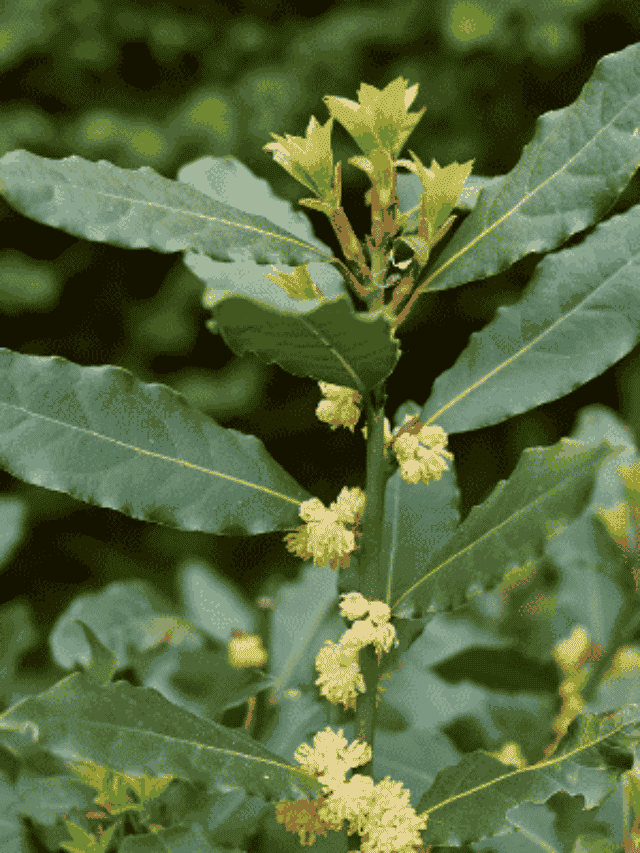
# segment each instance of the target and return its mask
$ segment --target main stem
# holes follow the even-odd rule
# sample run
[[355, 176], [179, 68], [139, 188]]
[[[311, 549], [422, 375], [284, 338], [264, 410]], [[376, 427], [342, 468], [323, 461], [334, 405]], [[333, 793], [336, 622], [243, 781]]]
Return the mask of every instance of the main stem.
[[[385, 575], [380, 559], [384, 513], [384, 499], [386, 483], [388, 478], [388, 466], [384, 454], [384, 424], [386, 392], [382, 381], [366, 398], [367, 431], [366, 474], [366, 503], [362, 523], [362, 537], [359, 553], [360, 593], [369, 600], [386, 600]], [[367, 691], [357, 698], [355, 736], [369, 744], [373, 751], [374, 743], [379, 665], [376, 651], [372, 645], [367, 645], [360, 652], [360, 664]], [[368, 763], [358, 768], [358, 773], [371, 776], [373, 771], [373, 757]]]

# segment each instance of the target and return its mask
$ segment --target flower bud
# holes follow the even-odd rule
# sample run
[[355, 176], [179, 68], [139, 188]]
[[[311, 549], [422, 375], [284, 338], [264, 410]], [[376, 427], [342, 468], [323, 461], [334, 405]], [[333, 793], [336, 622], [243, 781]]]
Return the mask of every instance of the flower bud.
[[243, 668], [253, 666], [260, 666], [267, 662], [268, 657], [267, 653], [262, 644], [261, 636], [246, 634], [240, 631], [231, 638], [228, 648], [228, 657], [230, 665], [236, 668]]

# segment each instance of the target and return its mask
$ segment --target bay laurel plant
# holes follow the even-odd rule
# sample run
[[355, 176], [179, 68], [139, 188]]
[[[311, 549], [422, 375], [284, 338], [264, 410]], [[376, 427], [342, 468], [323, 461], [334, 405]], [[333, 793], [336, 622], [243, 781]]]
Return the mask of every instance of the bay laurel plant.
[[[0, 715], [0, 742], [14, 763], [3, 761], [2, 834], [19, 839], [29, 815], [50, 850], [242, 850], [252, 820], [219, 803], [238, 791], [261, 802], [260, 819], [272, 824], [264, 850], [282, 849], [273, 828], [297, 844], [378, 853], [467, 846], [488, 840], [506, 851], [545, 837], [526, 830], [526, 808], [547, 804], [559, 793], [581, 801], [555, 817], [557, 846], [538, 840], [545, 850], [622, 850], [623, 809], [607, 820], [601, 810], [617, 794], [633, 824], [640, 709], [630, 694], [595, 713], [587, 705], [638, 622], [636, 517], [640, 499], [640, 460], [629, 430], [604, 406], [583, 412], [573, 433], [556, 444], [525, 449], [512, 473], [460, 522], [456, 464], [447, 436], [496, 424], [567, 394], [618, 362], [640, 341], [640, 205], [607, 218], [640, 164], [640, 44], [602, 58], [574, 104], [539, 117], [534, 136], [511, 172], [491, 179], [472, 176], [473, 163], [427, 164], [406, 143], [426, 108], [412, 110], [419, 86], [399, 77], [382, 89], [363, 83], [355, 100], [327, 95], [327, 122], [311, 117], [304, 136], [274, 134], [264, 151], [310, 192], [299, 204], [327, 216], [342, 249], [338, 258], [312, 234], [311, 225], [233, 159], [206, 157], [183, 167], [174, 181], [146, 167], [130, 170], [73, 156], [55, 161], [18, 149], [0, 159], [0, 188], [6, 202], [30, 218], [82, 238], [134, 249], [181, 253], [185, 264], [202, 282], [210, 332], [221, 335], [235, 355], [249, 354], [318, 383], [323, 398], [315, 413], [327, 430], [358, 430], [367, 446], [365, 488], [343, 487], [330, 507], [308, 492], [271, 456], [259, 438], [223, 427], [163, 384], [145, 384], [120, 366], [80, 366], [58, 356], [37, 357], [0, 348], [0, 456], [4, 470], [25, 481], [155, 524], [220, 536], [253, 536], [282, 531], [284, 545], [314, 572], [331, 574], [339, 633], [332, 638], [316, 634], [315, 600], [292, 621], [292, 657], [281, 672], [271, 672], [261, 636], [237, 629], [221, 654], [200, 651], [194, 668], [214, 686], [216, 711], [197, 713], [153, 688], [112, 680], [126, 653], [85, 619], [77, 620], [91, 651], [89, 662], [39, 695], [27, 695]], [[566, 701], [535, 761], [527, 761], [516, 742], [498, 754], [476, 749], [431, 769], [443, 744], [417, 738], [423, 749], [385, 764], [377, 723], [384, 694], [437, 615], [456, 613], [472, 599], [523, 581], [547, 561], [566, 567], [567, 573], [601, 575], [618, 592], [619, 611], [605, 651], [587, 670], [580, 668], [586, 640], [557, 649]], [[401, 354], [402, 325], [417, 312], [422, 295], [486, 279], [534, 252], [543, 256], [518, 301], [501, 308], [436, 382], [423, 406], [409, 400], [387, 419], [387, 393]], [[347, 162], [367, 175], [372, 232], [360, 241], [342, 206], [342, 164], [334, 161], [330, 135], [338, 121], [361, 151]], [[255, 697], [270, 693], [277, 727], [230, 727], [221, 712], [243, 703], [259, 715]], [[286, 691], [328, 711], [314, 732], [302, 711], [278, 717], [276, 704]], [[187, 663], [194, 634], [185, 623], [160, 623]], [[312, 672], [295, 680], [291, 674], [305, 644], [315, 641]], [[34, 778], [57, 792], [40, 813], [33, 804]], [[427, 696], [406, 695], [405, 708], [424, 705]], [[436, 321], [424, 334], [437, 345]]]

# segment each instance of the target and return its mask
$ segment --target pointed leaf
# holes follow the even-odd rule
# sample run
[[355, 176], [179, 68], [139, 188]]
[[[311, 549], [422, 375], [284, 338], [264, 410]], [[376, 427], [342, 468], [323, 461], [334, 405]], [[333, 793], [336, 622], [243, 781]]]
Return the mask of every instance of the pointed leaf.
[[[392, 605], [395, 613], [407, 598], [418, 606], [420, 616], [455, 609], [463, 605], [472, 594], [492, 590], [512, 567], [540, 557], [545, 543], [545, 523], [555, 524], [559, 519], [573, 520], [581, 513], [591, 494], [595, 474], [606, 457], [620, 452], [620, 447], [607, 437], [595, 442], [587, 435], [580, 440], [564, 438], [552, 447], [526, 448], [509, 480], [501, 480], [484, 503], [474, 508], [443, 547], [430, 554], [421, 554], [413, 566], [416, 576], [415, 583]], [[409, 567], [403, 567], [403, 572], [410, 572]]]
[[92, 763], [129, 777], [153, 777], [172, 776], [192, 782], [204, 781], [209, 788], [221, 785], [245, 789], [250, 795], [281, 799], [316, 798], [322, 791], [321, 785], [300, 768], [288, 765], [258, 742], [241, 732], [198, 717], [170, 703], [154, 689], [134, 687], [124, 680], [98, 687], [90, 682], [83, 673], [73, 673], [41, 694], [28, 696], [0, 715], [0, 739], [19, 756], [43, 749], [70, 764]]
[[337, 193], [332, 186], [334, 174], [333, 154], [330, 142], [333, 119], [331, 117], [323, 127], [312, 115], [306, 131], [306, 138], [288, 135], [284, 138], [274, 133], [269, 134], [277, 141], [264, 145], [262, 150], [273, 153], [274, 161], [278, 163], [290, 174], [320, 198], [336, 206], [340, 206], [340, 188], [336, 187]]
[[224, 535], [250, 535], [288, 528], [299, 523], [299, 504], [310, 497], [268, 453], [258, 438], [222, 427], [193, 407], [178, 393], [165, 385], [141, 383], [130, 371], [116, 366], [82, 367], [63, 358], [27, 356], [0, 347], [0, 450], [3, 468], [22, 480], [65, 493], [91, 504], [118, 510], [132, 517], [185, 530], [196, 530]]
[[330, 256], [331, 252], [324, 243], [315, 237], [310, 220], [305, 213], [295, 210], [291, 203], [280, 198], [275, 194], [266, 180], [259, 178], [242, 163], [231, 157], [216, 158], [208, 156], [198, 159], [181, 167], [177, 174], [177, 180], [190, 185], [211, 198], [228, 206], [234, 207], [249, 214], [264, 217], [303, 242], [318, 249], [318, 255]]
[[85, 672], [88, 678], [95, 683], [101, 685], [108, 684], [111, 680], [117, 669], [117, 660], [116, 656], [108, 647], [104, 645], [90, 627], [81, 620], [74, 620], [80, 627], [91, 649], [91, 661], [85, 668]]
[[390, 338], [389, 327], [382, 310], [372, 313], [356, 312], [349, 296], [341, 293], [344, 286], [341, 275], [328, 264], [313, 263], [307, 264], [310, 276], [327, 298], [299, 299], [292, 297], [265, 273], [270, 269], [251, 264], [222, 265], [204, 256], [187, 253], [184, 259], [187, 266], [208, 285], [202, 303], [213, 312], [213, 321], [226, 343], [238, 357], [250, 351], [268, 363], [275, 362], [292, 374], [351, 388], [365, 393], [391, 374], [400, 357], [399, 342]]
[[559, 791], [584, 796], [587, 810], [598, 805], [619, 786], [622, 773], [633, 765], [633, 752], [639, 736], [640, 706], [632, 704], [614, 712], [600, 716], [582, 714], [572, 725], [557, 749], [550, 758], [521, 769], [508, 769], [497, 759], [485, 752], [479, 751], [466, 755], [455, 767], [447, 767], [439, 772], [432, 786], [423, 796], [416, 811], [429, 817], [427, 827], [422, 833], [424, 844], [462, 846], [514, 830], [507, 818], [508, 811], [523, 801], [542, 804]]
[[[421, 566], [427, 555], [441, 549], [454, 534], [459, 522], [459, 492], [454, 465], [444, 473], [437, 483], [425, 483], [408, 484], [402, 478], [398, 469], [387, 481], [385, 493], [381, 556], [380, 560], [387, 575], [386, 602], [389, 606], [416, 580], [416, 568]], [[405, 404], [395, 413], [394, 427], [401, 426], [405, 414], [416, 414], [415, 410]], [[406, 599], [404, 608], [395, 614], [409, 619], [413, 614], [413, 603]]]
[[61, 842], [60, 846], [69, 853], [104, 853], [107, 849], [113, 834], [117, 828], [116, 823], [106, 830], [100, 840], [98, 840], [88, 832], [71, 821], [65, 820], [64, 822], [72, 838], [72, 842]]
[[[452, 211], [457, 205], [464, 183], [468, 178], [471, 172], [473, 160], [460, 164], [454, 162], [445, 167], [440, 167], [436, 160], [432, 160], [431, 167], [427, 169], [414, 152], [410, 151], [414, 163], [413, 167], [420, 180], [422, 186], [424, 199], [423, 204], [427, 222], [429, 223], [432, 235], [443, 224]], [[405, 217], [401, 216], [398, 221], [403, 225]]]
[[640, 294], [638, 268], [640, 257], [640, 209], [639, 205], [601, 224], [578, 246], [545, 257], [537, 267], [520, 301], [513, 305], [499, 307], [494, 319], [479, 332], [472, 333], [468, 345], [453, 366], [438, 377], [421, 414], [424, 422], [436, 422], [449, 434], [471, 430], [494, 424], [567, 394], [602, 373], [633, 349], [640, 338]]
[[[54, 660], [61, 667], [71, 669], [77, 662], [87, 668], [92, 660], [93, 648], [83, 626], [89, 626], [99, 641], [114, 655], [116, 669], [134, 668], [138, 652], [145, 651], [173, 639], [169, 617], [160, 624], [158, 614], [170, 613], [173, 609], [169, 601], [149, 582], [138, 579], [112, 583], [101, 589], [76, 595], [68, 607], [59, 614], [49, 635], [49, 646]], [[185, 630], [181, 643], [182, 648], [201, 646], [200, 633], [194, 625], [187, 634], [188, 620], [182, 620]]]
[[343, 97], [327, 96], [323, 99], [331, 115], [341, 123], [354, 139], [367, 157], [376, 149], [380, 147], [386, 149], [393, 157], [398, 157], [406, 141], [426, 110], [423, 106], [418, 112], [409, 113], [408, 109], [417, 95], [419, 83], [407, 88], [408, 80], [398, 77], [381, 90], [363, 82], [358, 91], [359, 104]]
[[162, 252], [176, 252], [192, 248], [226, 261], [252, 259], [258, 263], [277, 262], [292, 264], [331, 258], [331, 253], [313, 247], [261, 216], [248, 213], [211, 198], [188, 184], [166, 178], [147, 166], [136, 170], [119, 168], [105, 161], [92, 162], [76, 155], [58, 160], [42, 157], [23, 150], [6, 153], [0, 160], [0, 192], [13, 207], [30, 218], [86, 239], [129, 248], [149, 248]]
[[437, 269], [426, 279], [426, 290], [442, 290], [499, 273], [529, 253], [548, 251], [564, 243], [569, 236], [594, 224], [610, 209], [640, 164], [640, 44], [635, 44], [600, 59], [577, 100], [568, 107], [542, 115], [537, 121], [533, 139], [525, 148], [519, 161], [503, 182], [487, 186], [476, 206], [438, 259]]
[[[406, 231], [410, 232], [416, 230], [419, 223], [421, 200], [423, 190], [421, 182], [418, 176], [412, 173], [407, 174], [398, 172], [396, 176], [396, 191], [398, 198], [398, 209], [401, 214], [412, 213], [407, 219]], [[484, 177], [472, 174], [464, 182], [462, 190], [454, 209], [469, 212], [475, 207], [478, 202], [481, 192], [492, 186], [502, 186], [507, 176]]]
[[479, 200], [482, 191], [487, 191], [491, 187], [495, 187], [502, 186], [507, 178], [506, 174], [489, 177], [485, 177], [477, 175], [470, 175], [465, 181], [461, 192], [454, 209], [465, 211], [469, 211], [473, 210]]

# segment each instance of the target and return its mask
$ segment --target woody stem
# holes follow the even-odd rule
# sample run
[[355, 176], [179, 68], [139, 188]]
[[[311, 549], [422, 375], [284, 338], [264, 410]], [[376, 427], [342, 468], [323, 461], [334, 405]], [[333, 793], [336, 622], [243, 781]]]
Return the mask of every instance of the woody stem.
[[[383, 380], [366, 398], [367, 431], [366, 471], [366, 503], [362, 521], [362, 538], [358, 553], [361, 594], [369, 600], [382, 600], [386, 599], [385, 576], [380, 560], [384, 511], [384, 495], [389, 472], [387, 461], [384, 455], [384, 422], [386, 393]], [[377, 655], [373, 645], [367, 645], [360, 652], [360, 664], [367, 691], [357, 698], [355, 730], [356, 738], [367, 742], [373, 748], [375, 728], [379, 666]], [[358, 773], [371, 776], [373, 771], [373, 758], [359, 769]]]

